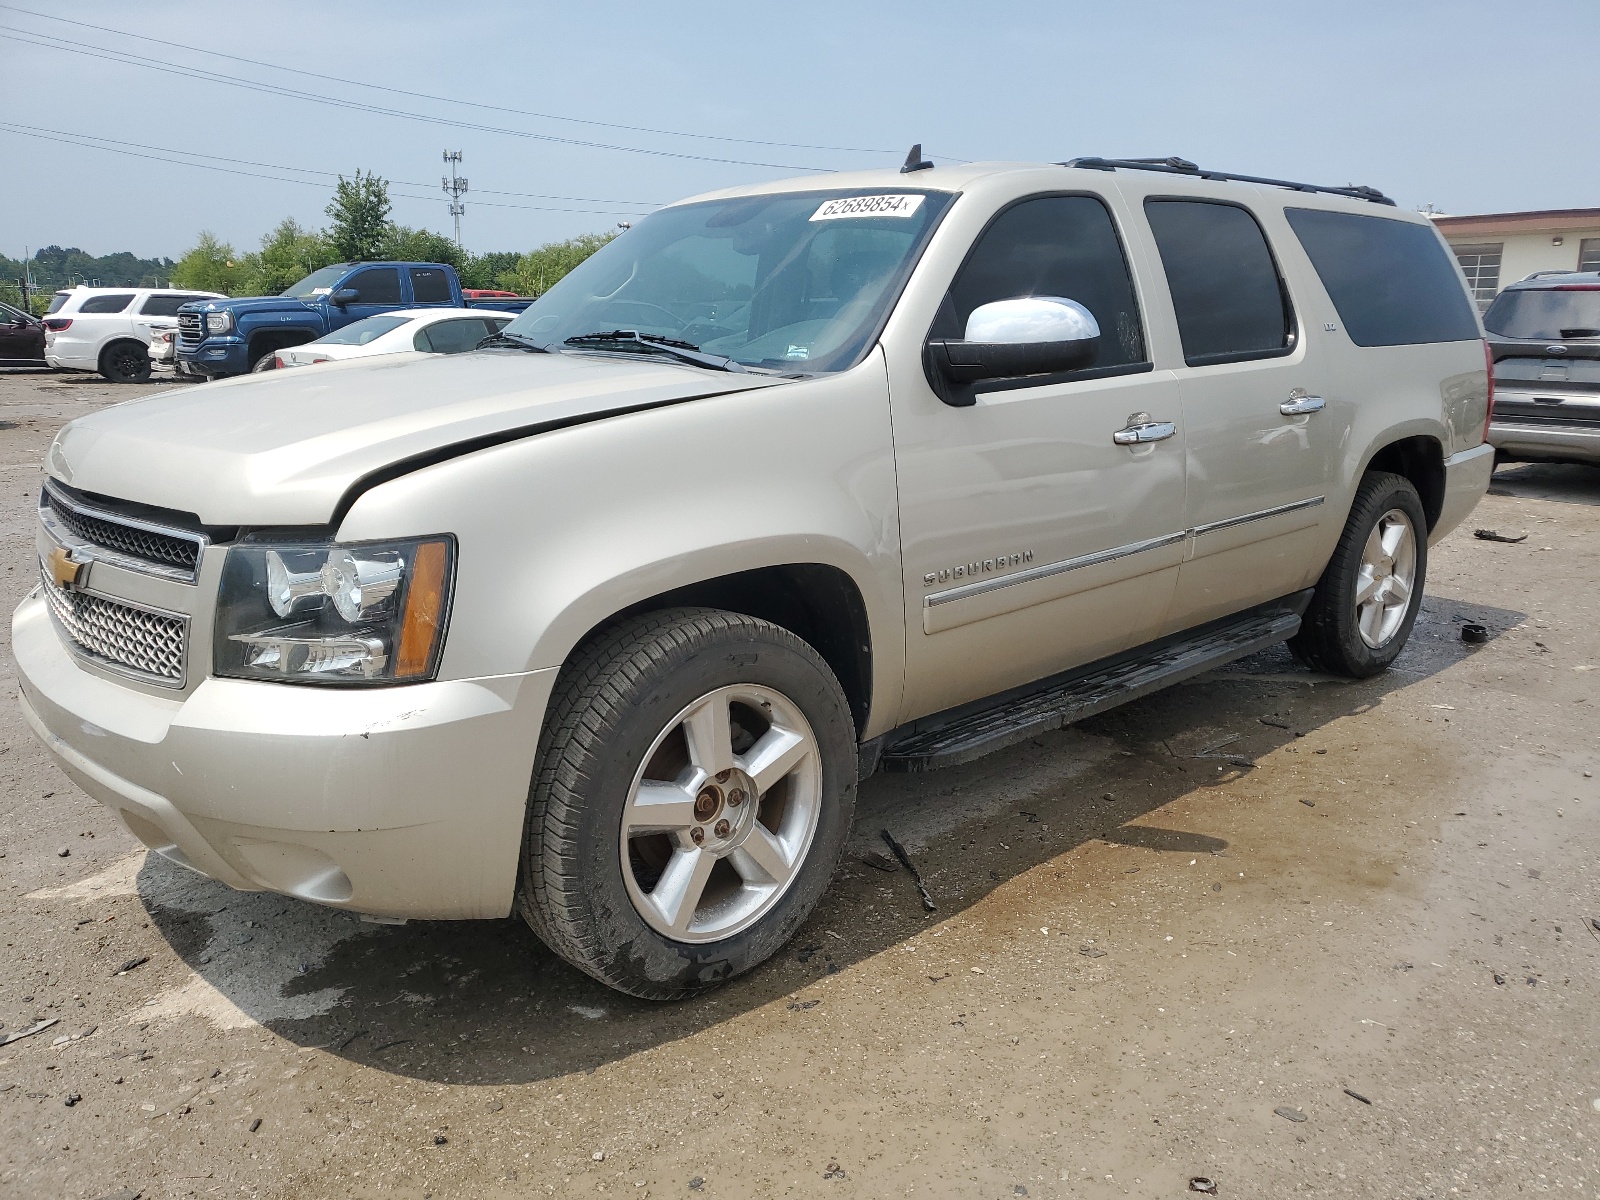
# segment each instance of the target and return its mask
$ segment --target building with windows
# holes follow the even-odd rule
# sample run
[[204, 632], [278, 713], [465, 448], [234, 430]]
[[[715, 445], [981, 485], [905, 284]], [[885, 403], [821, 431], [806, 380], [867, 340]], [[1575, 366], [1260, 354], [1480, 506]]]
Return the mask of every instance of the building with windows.
[[1600, 270], [1600, 207], [1462, 216], [1434, 216], [1435, 224], [1451, 246], [1463, 268], [1481, 311], [1486, 307], [1502, 287], [1541, 271]]

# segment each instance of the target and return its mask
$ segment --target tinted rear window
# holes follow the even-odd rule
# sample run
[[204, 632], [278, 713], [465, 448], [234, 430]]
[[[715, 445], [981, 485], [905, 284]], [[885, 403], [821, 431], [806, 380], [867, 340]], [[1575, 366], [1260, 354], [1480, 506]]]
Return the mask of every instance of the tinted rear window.
[[1192, 366], [1246, 360], [1284, 353], [1290, 345], [1291, 322], [1284, 289], [1266, 238], [1253, 216], [1244, 208], [1231, 204], [1194, 200], [1151, 199], [1146, 202], [1146, 210], [1169, 284], [1186, 362]]
[[46, 313], [52, 314], [60, 310], [67, 302], [70, 298], [70, 292], [58, 292], [53, 295]]
[[1503, 337], [1549, 340], [1600, 337], [1600, 285], [1584, 285], [1580, 287], [1509, 290], [1501, 293], [1484, 315], [1484, 325], [1489, 332]]
[[104, 314], [119, 313], [125, 310], [134, 297], [131, 293], [93, 296], [85, 299], [78, 309], [79, 314]]
[[1449, 253], [1432, 227], [1392, 219], [1328, 211], [1287, 208], [1284, 214], [1312, 262], [1352, 341], [1364, 347], [1461, 341], [1480, 337], [1472, 306]]
[[413, 292], [413, 302], [417, 304], [451, 303], [453, 299], [448, 279], [444, 271], [437, 268], [412, 268], [409, 273]]

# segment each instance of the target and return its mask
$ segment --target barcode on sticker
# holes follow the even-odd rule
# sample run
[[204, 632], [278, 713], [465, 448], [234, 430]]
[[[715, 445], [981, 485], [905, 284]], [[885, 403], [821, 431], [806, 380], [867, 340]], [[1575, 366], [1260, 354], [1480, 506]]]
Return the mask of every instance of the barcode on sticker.
[[867, 217], [910, 217], [918, 210], [924, 199], [923, 194], [899, 194], [895, 195], [872, 195], [838, 198], [824, 202], [810, 217], [810, 221]]

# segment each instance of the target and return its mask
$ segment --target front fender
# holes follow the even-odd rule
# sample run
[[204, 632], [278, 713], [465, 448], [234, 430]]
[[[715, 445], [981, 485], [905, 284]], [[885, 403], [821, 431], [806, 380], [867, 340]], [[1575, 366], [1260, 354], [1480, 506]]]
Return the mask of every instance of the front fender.
[[466, 455], [379, 485], [356, 498], [339, 529], [339, 538], [356, 541], [448, 531], [459, 540], [458, 570], [442, 673], [445, 678], [471, 678], [559, 666], [589, 631], [618, 611], [678, 588], [746, 570], [794, 564], [824, 564], [846, 572], [862, 595], [872, 642], [871, 738], [899, 709], [904, 652], [899, 540], [886, 375], [880, 351], [849, 372], [605, 418]]

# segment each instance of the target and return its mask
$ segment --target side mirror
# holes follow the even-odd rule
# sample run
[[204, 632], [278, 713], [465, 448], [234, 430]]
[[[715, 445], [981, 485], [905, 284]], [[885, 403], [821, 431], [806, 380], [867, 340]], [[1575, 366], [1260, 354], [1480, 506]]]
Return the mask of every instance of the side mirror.
[[1048, 374], [1080, 369], [1092, 363], [1097, 353], [1100, 329], [1093, 315], [1080, 303], [1063, 297], [1038, 296], [995, 301], [975, 308], [969, 316], [963, 340], [933, 340], [928, 343], [929, 379], [943, 401], [954, 406], [969, 406], [975, 402], [971, 385], [988, 380]]
[[330, 294], [330, 301], [334, 304], [341, 307], [359, 301], [359, 292], [352, 288], [342, 288]]

